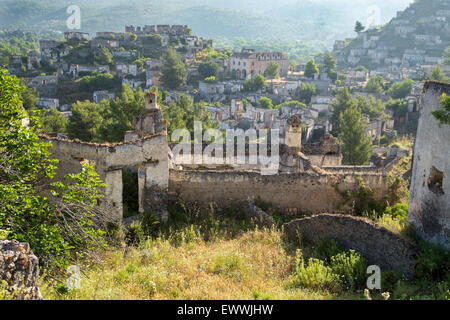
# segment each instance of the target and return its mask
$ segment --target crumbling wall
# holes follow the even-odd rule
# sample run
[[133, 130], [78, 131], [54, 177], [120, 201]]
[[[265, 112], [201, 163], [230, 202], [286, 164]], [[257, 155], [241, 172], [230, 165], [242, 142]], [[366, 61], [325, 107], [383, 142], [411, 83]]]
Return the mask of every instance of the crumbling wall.
[[340, 246], [360, 252], [367, 260], [370, 265], [378, 265], [382, 271], [387, 270], [396, 270], [407, 276], [411, 276], [413, 272], [416, 260], [418, 250], [414, 245], [410, 243], [384, 228], [379, 226], [368, 219], [361, 218], [344, 215], [322, 214], [295, 220], [284, 225], [284, 233], [288, 238], [296, 240], [299, 237], [303, 240], [314, 242], [321, 239], [335, 239]]
[[[101, 205], [116, 219], [122, 219], [123, 215], [122, 196], [123, 187], [122, 182], [122, 168], [139, 167], [139, 191], [140, 197], [139, 202], [141, 211], [148, 210], [153, 211], [163, 219], [167, 217], [167, 200], [168, 178], [168, 145], [165, 133], [160, 133], [124, 143], [106, 144], [89, 143], [78, 141], [63, 140], [41, 136], [41, 140], [52, 141], [52, 156], [59, 159], [56, 179], [61, 179], [67, 174], [81, 171], [81, 164], [86, 162], [94, 164], [95, 170], [106, 185]], [[150, 190], [156, 190], [162, 199], [157, 199], [158, 195], [152, 197], [152, 201], [144, 201]]]
[[39, 272], [38, 259], [30, 250], [28, 243], [20, 243], [15, 240], [0, 240], [0, 286], [3, 281], [6, 282], [6, 290], [13, 298], [21, 300], [38, 300], [42, 299], [39, 288]]
[[440, 127], [439, 123], [430, 112], [442, 108], [439, 103], [442, 93], [450, 94], [450, 84], [434, 82], [427, 82], [424, 86], [424, 92], [420, 108], [420, 115], [414, 151], [409, 211], [408, 219], [415, 225], [421, 237], [428, 241], [441, 244], [450, 249], [450, 132], [450, 126], [445, 124]]
[[308, 213], [339, 212], [346, 209], [341, 207], [343, 200], [341, 193], [343, 191], [357, 188], [359, 177], [368, 186], [372, 188], [376, 199], [381, 199], [387, 195], [388, 188], [386, 174], [366, 172], [362, 174], [319, 174], [299, 173], [270, 175], [264, 176], [257, 172], [243, 171], [208, 171], [170, 170], [169, 189], [171, 196], [178, 197], [187, 202], [197, 202], [204, 205], [214, 202], [224, 206], [229, 206], [232, 201], [236, 203], [247, 200], [260, 199], [270, 203], [279, 210], [286, 213]]

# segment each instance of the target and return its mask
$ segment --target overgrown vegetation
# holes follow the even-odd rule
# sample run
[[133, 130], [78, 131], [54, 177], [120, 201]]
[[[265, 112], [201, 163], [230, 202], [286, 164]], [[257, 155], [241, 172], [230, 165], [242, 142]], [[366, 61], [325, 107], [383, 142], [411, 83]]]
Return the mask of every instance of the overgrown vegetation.
[[[72, 290], [60, 285], [55, 287], [52, 282], [46, 282], [42, 289], [45, 299], [266, 299], [366, 299], [364, 294], [367, 263], [358, 252], [341, 248], [335, 240], [325, 239], [315, 244], [302, 242], [287, 242], [282, 236], [282, 230], [277, 228], [260, 230], [232, 206], [228, 209], [219, 209], [213, 205], [207, 210], [199, 208], [192, 204], [172, 204], [169, 209], [169, 222], [155, 224], [150, 212], [142, 223], [134, 222], [127, 230], [121, 241], [127, 241], [128, 245], [102, 254], [102, 264], [92, 264], [82, 277], [81, 289]], [[449, 299], [448, 256], [441, 247], [433, 246], [424, 250], [414, 279], [405, 281], [395, 272], [387, 270], [382, 273], [382, 289], [370, 292], [372, 299], [386, 299], [381, 293], [388, 291], [392, 299]], [[393, 223], [399, 223], [395, 217], [391, 217]]]
[[[18, 79], [4, 70], [0, 70], [0, 148], [0, 230], [6, 231], [8, 239], [14, 239], [24, 242], [28, 242], [44, 267], [51, 270], [67, 267], [69, 263], [85, 258], [93, 252], [105, 247], [104, 234], [100, 225], [94, 223], [94, 215], [101, 221], [108, 221], [107, 216], [96, 206], [101, 195], [100, 188], [104, 186], [92, 166], [85, 165], [80, 173], [65, 175], [65, 182], [54, 181], [58, 161], [51, 159], [50, 143], [40, 142], [34, 130], [40, 127], [40, 120], [33, 111], [25, 111], [21, 105], [21, 94], [22, 88]], [[43, 181], [47, 181], [48, 191], [44, 188]], [[35, 127], [27, 125], [31, 122]]]

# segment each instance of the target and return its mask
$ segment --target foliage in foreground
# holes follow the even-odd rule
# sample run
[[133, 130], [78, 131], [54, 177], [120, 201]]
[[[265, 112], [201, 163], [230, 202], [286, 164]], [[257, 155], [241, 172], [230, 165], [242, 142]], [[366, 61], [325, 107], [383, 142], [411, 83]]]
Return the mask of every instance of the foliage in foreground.
[[[70, 262], [85, 257], [96, 249], [104, 247], [103, 232], [94, 224], [93, 217], [101, 213], [96, 207], [100, 192], [99, 188], [104, 186], [91, 166], [85, 166], [81, 173], [66, 175], [66, 182], [54, 181], [57, 161], [52, 159], [49, 149], [52, 144], [41, 142], [28, 122], [34, 124], [36, 128], [40, 127], [39, 119], [33, 111], [27, 112], [22, 108], [20, 97], [22, 88], [17, 78], [8, 75], [7, 71], [0, 69], [0, 230], [6, 231], [8, 238], [24, 242], [28, 242], [44, 267], [54, 269], [67, 266]], [[45, 189], [50, 184], [50, 190]]]
[[[219, 213], [212, 209], [205, 212], [191, 207], [171, 207], [168, 223], [159, 224], [150, 237], [145, 237], [144, 226], [136, 222], [128, 230], [127, 234], [131, 240], [130, 230], [138, 241], [133, 241], [127, 246], [103, 254], [102, 264], [91, 265], [82, 277], [80, 290], [72, 290], [60, 285], [55, 288], [48, 281], [42, 289], [45, 299], [265, 299], [365, 299], [366, 263], [358, 252], [341, 249], [335, 240], [328, 239], [315, 244], [286, 242], [282, 236], [282, 229], [260, 230], [231, 208], [228, 212]], [[387, 270], [382, 273], [382, 290], [370, 292], [371, 299], [386, 299], [381, 294], [388, 290], [392, 299], [448, 299], [449, 283], [441, 278], [424, 278], [419, 274], [412, 280], [404, 281], [394, 272]], [[438, 251], [431, 254], [425, 254], [423, 260], [423, 273], [429, 274], [439, 261], [432, 257], [443, 257]], [[436, 274], [445, 274], [444, 265], [434, 270]]]

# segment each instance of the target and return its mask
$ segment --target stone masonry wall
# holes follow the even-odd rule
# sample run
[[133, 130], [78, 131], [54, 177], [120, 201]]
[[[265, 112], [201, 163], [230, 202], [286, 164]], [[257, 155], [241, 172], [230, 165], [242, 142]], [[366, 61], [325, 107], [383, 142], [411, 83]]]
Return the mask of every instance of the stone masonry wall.
[[450, 83], [427, 82], [424, 86], [424, 91], [420, 107], [420, 115], [414, 151], [409, 211], [408, 219], [415, 225], [421, 237], [428, 241], [441, 244], [450, 249], [450, 125], [439, 126], [439, 123], [430, 112], [441, 108], [440, 99], [443, 93], [450, 95]]
[[170, 170], [169, 189], [171, 196], [178, 197], [187, 202], [197, 202], [203, 205], [207, 205], [212, 202], [225, 206], [229, 205], [232, 201], [236, 203], [248, 200], [261, 199], [272, 204], [277, 209], [286, 213], [307, 213], [338, 212], [346, 208], [338, 208], [343, 201], [341, 194], [336, 189], [343, 191], [356, 188], [359, 177], [375, 191], [374, 197], [380, 199], [386, 196], [387, 190], [386, 175], [378, 173], [350, 174], [309, 174], [305, 173], [283, 174], [263, 176], [257, 172], [239, 171], [206, 171]]
[[144, 205], [144, 195], [151, 189], [157, 188], [161, 194], [167, 193], [168, 185], [168, 147], [166, 134], [162, 133], [149, 136], [137, 140], [124, 143], [108, 144], [87, 143], [76, 140], [74, 141], [54, 139], [41, 135], [42, 140], [52, 142], [52, 155], [59, 160], [56, 179], [62, 179], [67, 173], [75, 173], [80, 171], [82, 162], [88, 162], [93, 163], [96, 171], [107, 186], [104, 191], [105, 197], [102, 201], [102, 205], [117, 219], [121, 219], [123, 215], [122, 198], [123, 187], [122, 182], [122, 168], [139, 167], [139, 194], [143, 196], [139, 200], [140, 208], [156, 211], [165, 217], [165, 210], [159, 210], [161, 205], [168, 205], [161, 202], [155, 203], [158, 207], [152, 208], [152, 204]]
[[20, 243], [15, 240], [0, 240], [0, 286], [3, 280], [6, 282], [6, 289], [9, 294], [12, 294], [15, 299], [24, 300], [38, 300], [42, 299], [39, 288], [39, 274], [38, 259], [30, 250], [28, 243]]
[[370, 265], [378, 265], [382, 271], [389, 270], [396, 270], [407, 276], [411, 276], [414, 269], [418, 248], [384, 228], [379, 226], [367, 219], [343, 215], [321, 214], [315, 216], [294, 220], [284, 225], [284, 232], [287, 237], [294, 240], [300, 238], [307, 241], [314, 242], [321, 239], [335, 239], [340, 246], [360, 252], [367, 260]]

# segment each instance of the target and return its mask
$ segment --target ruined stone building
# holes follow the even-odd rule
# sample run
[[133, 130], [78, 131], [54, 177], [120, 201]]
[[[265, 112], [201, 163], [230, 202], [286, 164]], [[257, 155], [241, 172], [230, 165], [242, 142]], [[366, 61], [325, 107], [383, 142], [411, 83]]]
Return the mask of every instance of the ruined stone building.
[[259, 74], [263, 74], [267, 66], [270, 62], [276, 62], [279, 66], [279, 72], [282, 77], [286, 77], [289, 69], [289, 59], [285, 54], [278, 52], [255, 52], [254, 50], [244, 49], [239, 53], [234, 53], [227, 62], [228, 71], [235, 72], [238, 78], [249, 78]]
[[428, 82], [424, 85], [424, 90], [420, 107], [420, 116], [414, 150], [409, 212], [409, 221], [415, 225], [419, 233], [425, 240], [441, 244], [450, 249], [450, 132], [450, 125], [439, 126], [439, 121], [430, 113], [441, 108], [440, 101], [443, 93], [450, 95], [450, 83]]
[[[175, 150], [180, 144], [169, 146], [166, 131], [166, 123], [158, 106], [156, 92], [147, 92], [145, 109], [134, 122], [135, 130], [126, 132], [124, 143], [101, 144], [40, 136], [44, 140], [51, 140], [53, 155], [60, 160], [58, 171], [58, 177], [81, 170], [83, 163], [92, 163], [106, 185], [101, 205], [110, 212], [111, 216], [119, 220], [123, 217], [123, 196], [122, 169], [132, 168], [137, 171], [139, 213], [152, 211], [158, 217], [163, 220], [168, 219], [167, 207], [169, 201], [194, 202], [204, 207], [214, 202], [223, 208], [243, 201], [261, 199], [272, 204], [280, 212], [299, 214], [328, 212], [333, 213], [347, 210], [342, 205], [343, 199], [342, 192], [357, 188], [360, 180], [373, 189], [375, 199], [384, 199], [387, 195], [389, 186], [387, 176], [389, 166], [341, 166], [342, 157], [339, 146], [331, 135], [324, 136], [319, 143], [302, 145], [302, 123], [296, 114], [287, 121], [286, 144], [276, 144], [272, 141], [267, 144], [244, 144], [245, 158], [244, 164], [238, 163], [237, 150], [240, 145], [232, 144], [236, 153], [231, 155], [232, 164], [191, 164], [191, 153], [193, 145], [187, 144], [187, 154], [186, 163], [176, 160], [179, 156]], [[201, 159], [218, 157], [220, 153], [215, 145], [200, 145]], [[254, 147], [258, 150], [258, 163], [248, 166], [249, 150]], [[222, 149], [227, 151], [229, 157], [227, 146], [223, 145]], [[267, 168], [274, 170], [267, 173]]]

